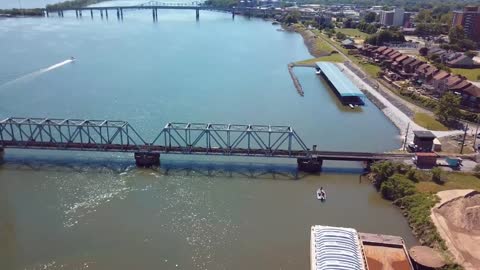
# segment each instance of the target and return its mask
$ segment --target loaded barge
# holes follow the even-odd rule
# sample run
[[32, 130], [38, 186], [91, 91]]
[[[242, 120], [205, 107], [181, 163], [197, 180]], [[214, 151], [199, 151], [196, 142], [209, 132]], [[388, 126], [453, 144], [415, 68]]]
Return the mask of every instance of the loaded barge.
[[311, 252], [310, 256], [311, 270], [332, 270], [337, 269], [360, 270], [412, 270], [414, 269], [402, 238], [397, 236], [381, 235], [377, 234], [361, 233], [351, 228], [345, 228], [316, 225], [311, 227]]
[[365, 104], [364, 101], [365, 95], [352, 83], [348, 77], [346, 77], [336, 64], [329, 62], [317, 62], [316, 65], [317, 74], [322, 76], [339, 99], [343, 105], [356, 106], [362, 106]]

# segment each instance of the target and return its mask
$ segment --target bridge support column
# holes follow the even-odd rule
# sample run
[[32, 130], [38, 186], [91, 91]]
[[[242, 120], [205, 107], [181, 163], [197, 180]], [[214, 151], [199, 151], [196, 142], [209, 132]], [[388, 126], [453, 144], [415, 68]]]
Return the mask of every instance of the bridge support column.
[[100, 9], [100, 13], [102, 20], [103, 18], [103, 10]]
[[2, 163], [4, 156], [4, 149], [2, 148], [0, 148], [0, 163]]
[[90, 11], [91, 19], [93, 19], [93, 10], [91, 8]]
[[152, 8], [152, 16], [154, 23], [156, 20], [155, 11], [156, 10]]
[[370, 160], [364, 162], [365, 168], [364, 166], [364, 171], [369, 172], [371, 169], [371, 165], [372, 165], [374, 161]]
[[142, 152], [136, 152], [134, 155], [136, 163], [137, 166], [142, 167], [147, 167], [156, 166], [160, 165], [160, 153]]
[[117, 19], [120, 20], [120, 12], [118, 8], [117, 11]]
[[48, 19], [49, 16], [49, 11], [47, 9], [45, 14]]
[[79, 17], [82, 18], [82, 10], [79, 10]]
[[196, 20], [199, 20], [200, 14], [199, 16], [200, 12], [199, 14], [199, 10], [197, 7], [196, 12]]
[[120, 14], [122, 21], [123, 19], [123, 10], [124, 9], [120, 8]]
[[76, 18], [80, 17], [79, 16], [78, 10], [75, 10], [76, 14]]
[[64, 17], [64, 11], [62, 9], [61, 13], [61, 17]]
[[108, 19], [108, 9], [105, 9], [105, 14], [107, 21]]
[[232, 19], [235, 19], [235, 11], [233, 8], [232, 13]]
[[297, 166], [298, 170], [306, 172], [320, 172], [322, 168], [323, 160], [318, 158], [319, 157], [307, 157], [303, 158], [297, 158]]

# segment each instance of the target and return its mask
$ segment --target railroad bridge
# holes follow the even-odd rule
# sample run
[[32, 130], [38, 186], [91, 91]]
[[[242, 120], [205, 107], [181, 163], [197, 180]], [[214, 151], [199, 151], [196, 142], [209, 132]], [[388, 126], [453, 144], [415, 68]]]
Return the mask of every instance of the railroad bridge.
[[202, 123], [168, 123], [158, 131], [153, 140], [147, 142], [127, 121], [97, 120], [11, 117], [0, 121], [0, 152], [7, 148], [30, 149], [112, 152], [133, 152], [137, 166], [154, 166], [160, 164], [160, 154], [231, 156], [276, 158], [296, 158], [299, 170], [313, 172], [320, 171], [324, 160], [351, 161], [363, 161], [367, 167], [374, 161], [390, 159], [406, 158], [410, 155], [399, 154], [327, 151], [318, 151], [315, 146], [310, 150], [291, 126], [253, 125]]

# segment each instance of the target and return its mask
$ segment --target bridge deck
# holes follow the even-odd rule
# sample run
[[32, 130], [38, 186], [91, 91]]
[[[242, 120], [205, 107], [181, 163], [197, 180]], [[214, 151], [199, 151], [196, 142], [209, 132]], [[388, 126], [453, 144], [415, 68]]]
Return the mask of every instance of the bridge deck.
[[303, 150], [280, 150], [270, 151], [263, 149], [249, 149], [239, 148], [231, 149], [215, 148], [193, 147], [181, 147], [175, 146], [167, 147], [159, 145], [149, 145], [141, 146], [135, 145], [109, 144], [101, 145], [90, 143], [66, 143], [36, 142], [0, 141], [0, 148], [30, 149], [49, 150], [84, 151], [119, 152], [145, 152], [167, 154], [200, 155], [235, 156], [264, 157], [289, 158], [296, 158], [315, 157], [322, 160], [343, 161], [372, 161], [392, 159], [400, 159], [411, 158], [411, 154], [370, 153], [366, 152], [319, 151], [313, 151], [307, 152]]

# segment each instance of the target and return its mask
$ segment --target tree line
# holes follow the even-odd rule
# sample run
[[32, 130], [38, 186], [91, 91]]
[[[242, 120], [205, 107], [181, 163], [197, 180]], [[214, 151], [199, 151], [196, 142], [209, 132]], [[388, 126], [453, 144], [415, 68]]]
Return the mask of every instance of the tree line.
[[72, 0], [70, 1], [66, 1], [55, 4], [50, 4], [46, 6], [46, 9], [50, 10], [63, 9], [67, 9], [82, 8], [87, 6], [90, 5], [106, 1], [109, 1], [107, 0]]

